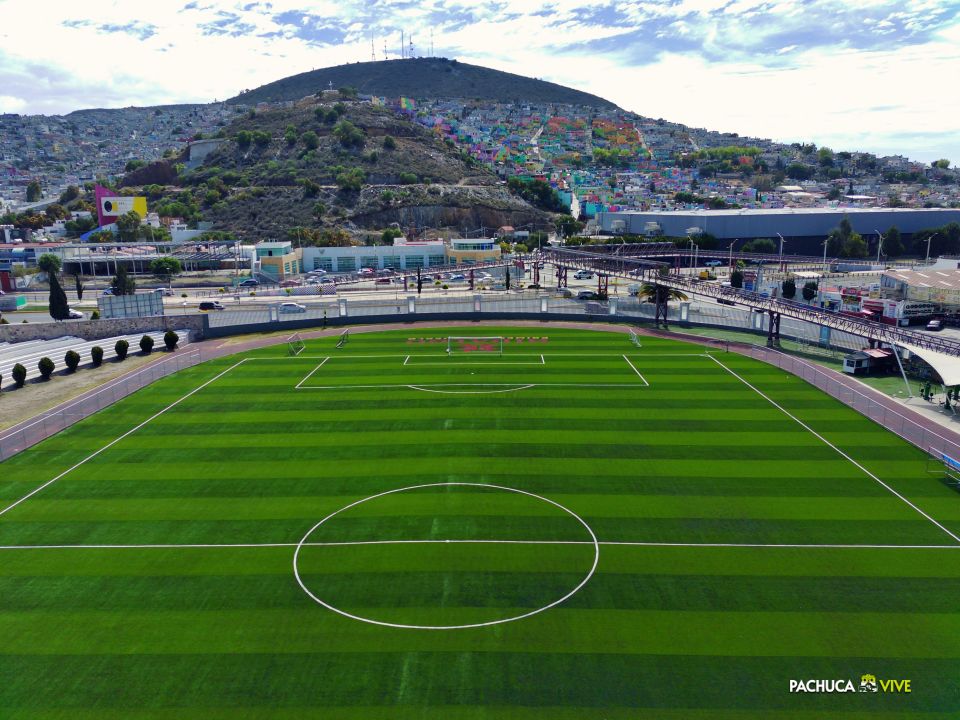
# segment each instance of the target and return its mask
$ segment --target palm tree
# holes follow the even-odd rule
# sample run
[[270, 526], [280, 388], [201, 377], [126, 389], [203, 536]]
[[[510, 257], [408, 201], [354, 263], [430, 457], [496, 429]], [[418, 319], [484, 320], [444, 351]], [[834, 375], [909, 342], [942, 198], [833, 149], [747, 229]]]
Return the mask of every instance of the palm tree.
[[639, 297], [644, 298], [652, 302], [657, 302], [659, 292], [659, 300], [663, 302], [676, 301], [684, 301], [688, 300], [688, 296], [678, 289], [652, 283], [644, 283], [641, 287], [638, 293]]

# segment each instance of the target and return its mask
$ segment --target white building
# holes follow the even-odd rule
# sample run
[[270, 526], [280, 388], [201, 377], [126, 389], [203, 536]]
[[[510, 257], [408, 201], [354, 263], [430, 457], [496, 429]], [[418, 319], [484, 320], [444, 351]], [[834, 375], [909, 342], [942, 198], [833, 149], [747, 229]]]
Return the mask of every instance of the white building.
[[331, 272], [355, 272], [361, 268], [407, 270], [447, 265], [447, 246], [442, 240], [420, 241], [409, 242], [402, 238], [396, 238], [393, 245], [387, 246], [313, 247], [303, 248], [303, 267], [305, 271], [321, 269]]

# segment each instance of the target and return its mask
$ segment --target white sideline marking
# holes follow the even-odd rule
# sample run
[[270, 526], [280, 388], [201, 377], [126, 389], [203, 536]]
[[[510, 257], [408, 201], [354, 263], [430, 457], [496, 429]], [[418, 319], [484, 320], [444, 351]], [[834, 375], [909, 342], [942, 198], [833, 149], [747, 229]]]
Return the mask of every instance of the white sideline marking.
[[[738, 543], [706, 542], [702, 543], [623, 541], [599, 541], [600, 546], [712, 548], [854, 549], [929, 549], [960, 550], [960, 545], [914, 545], [868, 544]], [[31, 550], [72, 550], [174, 549], [233, 549], [256, 548], [288, 548], [297, 547], [299, 543], [287, 542], [271, 543], [195, 543], [173, 544], [112, 544], [0, 545], [0, 551]], [[329, 547], [404, 544], [498, 544], [521, 545], [594, 545], [591, 541], [485, 539], [417, 539], [397, 540], [344, 541], [340, 542], [305, 542], [304, 547]]]
[[631, 361], [624, 353], [622, 357], [633, 370], [640, 378], [643, 381], [644, 385], [650, 387], [648, 382]]
[[960, 544], [960, 538], [908, 499], [879, 478], [850, 456], [772, 399], [735, 372], [711, 355], [710, 359], [719, 365], [725, 370], [800, 425], [859, 469], [940, 529]]
[[403, 365], [407, 365], [410, 359], [410, 357], [408, 354], [405, 358]]
[[[438, 357], [447, 357], [446, 352], [441, 353], [425, 353], [414, 356], [401, 354], [347, 354], [338, 356], [339, 359], [348, 359], [359, 358], [363, 359], [386, 358], [423, 357], [427, 358]], [[543, 353], [555, 357], [595, 358], [606, 357], [622, 357], [622, 353]], [[262, 356], [246, 358], [251, 361], [291, 361], [309, 359], [322, 359], [328, 356], [305, 356], [301, 355], [294, 357], [289, 356], [275, 357]], [[645, 358], [668, 357], [708, 357], [708, 352], [702, 353], [643, 353]], [[503, 357], [540, 357], [539, 353], [506, 353]]]
[[312, 370], [296, 385], [294, 389], [300, 389], [301, 385], [308, 379], [328, 361], [330, 357], [325, 357], [321, 363], [320, 363]]
[[217, 375], [186, 394], [136, 426], [108, 443], [68, 469], [38, 487], [29, 493], [0, 511], [1, 516], [84, 464], [166, 412], [240, 365], [244, 363], [247, 359], [242, 359]]

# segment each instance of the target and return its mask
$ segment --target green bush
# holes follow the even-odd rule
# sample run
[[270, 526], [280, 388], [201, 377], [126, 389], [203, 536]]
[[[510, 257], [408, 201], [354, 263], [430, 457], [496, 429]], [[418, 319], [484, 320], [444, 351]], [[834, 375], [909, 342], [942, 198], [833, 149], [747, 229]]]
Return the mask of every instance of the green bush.
[[396, 142], [394, 138], [390, 135], [386, 135], [383, 140], [383, 145], [384, 149], [388, 150], [392, 150], [396, 148]]
[[68, 350], [65, 355], [64, 360], [66, 366], [70, 372], [76, 371], [80, 361], [80, 355], [76, 351]]
[[127, 355], [129, 348], [129, 343], [124, 340], [118, 340], [115, 345], [115, 351], [116, 355], [119, 360], [124, 360]]
[[152, 337], [148, 335], [143, 335], [139, 343], [141, 351], [145, 354], [150, 354], [152, 351], [154, 345], [154, 341]]
[[167, 350], [172, 351], [176, 348], [179, 338], [178, 334], [174, 330], [169, 330], [163, 335], [163, 340]]
[[96, 320], [100, 319], [100, 314], [98, 310], [94, 310], [91, 312], [90, 319], [92, 320]]
[[25, 381], [27, 372], [25, 367], [21, 364], [17, 362], [12, 369], [12, 376], [17, 388], [23, 388]]
[[102, 363], [104, 351], [102, 347], [98, 346], [91, 347], [91, 359], [94, 366], [100, 366]]
[[418, 178], [416, 174], [412, 173], [405, 172], [400, 174], [399, 178], [400, 184], [415, 184], [418, 182]]
[[55, 367], [54, 362], [48, 357], [42, 357], [38, 363], [38, 369], [43, 380], [48, 380], [53, 372]]

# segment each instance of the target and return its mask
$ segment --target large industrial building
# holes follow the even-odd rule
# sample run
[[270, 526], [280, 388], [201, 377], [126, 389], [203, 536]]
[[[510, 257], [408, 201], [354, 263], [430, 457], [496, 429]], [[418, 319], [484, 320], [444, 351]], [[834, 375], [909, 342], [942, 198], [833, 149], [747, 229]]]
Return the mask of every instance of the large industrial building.
[[789, 240], [800, 240], [786, 251], [793, 253], [800, 252], [802, 244], [813, 253], [814, 241], [817, 247], [831, 230], [837, 227], [844, 217], [848, 218], [854, 230], [864, 236], [870, 236], [896, 226], [902, 234], [908, 236], [922, 230], [936, 228], [954, 222], [960, 223], [960, 209], [872, 208], [784, 208], [769, 209], [690, 210], [651, 212], [605, 212], [596, 214], [599, 228], [603, 233], [653, 236], [682, 237], [700, 232], [709, 234], [721, 240], [747, 240], [757, 238], [777, 238], [778, 234]]

